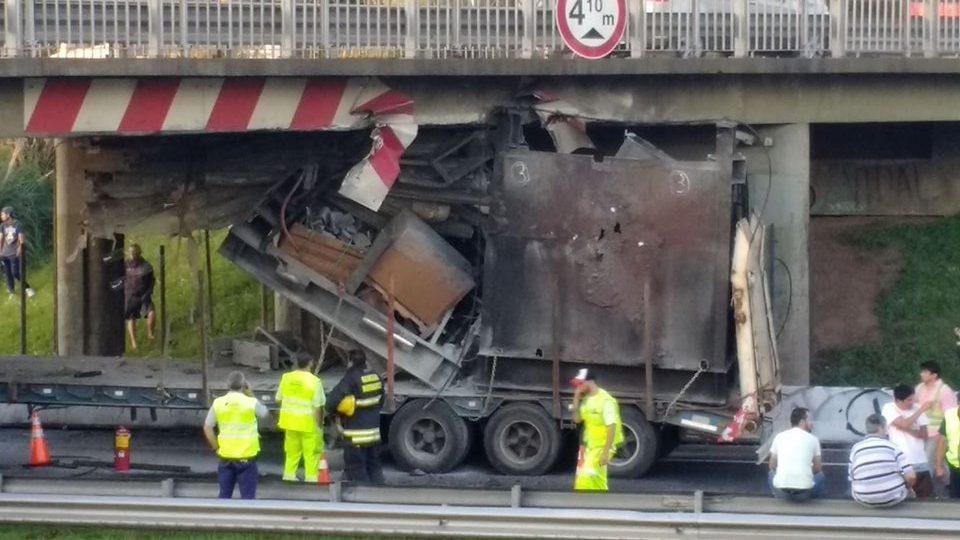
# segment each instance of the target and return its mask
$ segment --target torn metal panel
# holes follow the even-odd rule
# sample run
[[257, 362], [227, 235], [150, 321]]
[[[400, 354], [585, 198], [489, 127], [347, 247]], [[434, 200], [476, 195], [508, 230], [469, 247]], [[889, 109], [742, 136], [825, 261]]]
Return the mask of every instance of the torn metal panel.
[[[245, 223], [233, 227], [220, 249], [220, 254], [253, 276], [257, 280], [328, 324], [333, 325], [345, 336], [381, 358], [386, 358], [386, 317], [354, 296], [338, 294], [336, 284], [285, 255], [272, 245], [269, 239], [268, 228], [259, 223]], [[460, 350], [452, 346], [437, 346], [421, 339], [417, 335], [397, 326], [395, 356], [396, 366], [434, 389], [439, 389], [459, 371]]]
[[[513, 152], [504, 156], [502, 180], [492, 187], [497, 199], [487, 231], [483, 292], [484, 348], [489, 354], [535, 358], [550, 357], [554, 335], [550, 315], [554, 305], [560, 305], [562, 326], [558, 333], [564, 361], [641, 366], [645, 282], [649, 281], [656, 320], [652, 326], [657, 367], [696, 371], [704, 361], [710, 369], [725, 370], [725, 349], [714, 342], [716, 334], [725, 334], [730, 215], [729, 154], [714, 162], [678, 162], [671, 164], [658, 161], [608, 158], [598, 162], [593, 157], [532, 152]], [[559, 281], [558, 293], [545, 284]]]
[[442, 319], [475, 285], [470, 264], [436, 232], [409, 211], [403, 211], [379, 234], [365, 258], [361, 267], [351, 278], [347, 285], [349, 291], [354, 293], [363, 281], [372, 282], [377, 289], [394, 296], [397, 303], [424, 328], [435, 328]]
[[586, 122], [577, 106], [573, 104], [558, 98], [548, 91], [540, 90], [534, 92], [534, 96], [542, 103], [534, 108], [544, 128], [550, 135], [558, 152], [567, 154], [582, 149], [596, 149], [586, 132]]

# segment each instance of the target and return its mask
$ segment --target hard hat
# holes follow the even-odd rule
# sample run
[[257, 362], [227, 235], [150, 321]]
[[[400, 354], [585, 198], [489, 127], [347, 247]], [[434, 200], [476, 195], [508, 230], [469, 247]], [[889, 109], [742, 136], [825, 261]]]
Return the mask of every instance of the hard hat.
[[340, 401], [336, 408], [337, 412], [344, 416], [349, 417], [353, 417], [356, 407], [356, 400], [354, 395], [348, 395]]

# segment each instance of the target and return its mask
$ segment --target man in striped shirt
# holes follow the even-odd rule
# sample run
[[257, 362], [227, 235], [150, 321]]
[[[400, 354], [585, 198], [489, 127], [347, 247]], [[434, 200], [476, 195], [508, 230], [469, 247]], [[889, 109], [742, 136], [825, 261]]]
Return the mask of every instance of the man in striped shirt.
[[895, 506], [914, 494], [912, 488], [916, 480], [916, 476], [907, 459], [900, 449], [886, 438], [886, 420], [882, 415], [874, 414], [867, 418], [865, 425], [867, 436], [852, 447], [849, 460], [849, 477], [853, 499], [864, 506], [877, 508]]

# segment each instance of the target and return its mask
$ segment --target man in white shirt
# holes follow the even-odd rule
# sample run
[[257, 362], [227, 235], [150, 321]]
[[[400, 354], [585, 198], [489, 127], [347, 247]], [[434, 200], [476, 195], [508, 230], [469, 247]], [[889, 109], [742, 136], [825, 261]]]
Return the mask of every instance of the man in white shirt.
[[822, 469], [821, 447], [818, 439], [810, 433], [814, 425], [806, 408], [798, 407], [792, 411], [790, 419], [792, 428], [777, 434], [770, 449], [769, 472], [768, 479], [771, 491], [776, 498], [793, 501], [803, 501], [820, 496], [824, 488], [825, 479]]
[[932, 405], [928, 402], [921, 406], [916, 405], [914, 388], [902, 384], [894, 387], [894, 402], [884, 405], [881, 412], [887, 423], [888, 437], [903, 453], [907, 462], [915, 472], [916, 478], [913, 488], [918, 498], [927, 498], [933, 496], [933, 483], [925, 447], [927, 436], [928, 417], [923, 413]]

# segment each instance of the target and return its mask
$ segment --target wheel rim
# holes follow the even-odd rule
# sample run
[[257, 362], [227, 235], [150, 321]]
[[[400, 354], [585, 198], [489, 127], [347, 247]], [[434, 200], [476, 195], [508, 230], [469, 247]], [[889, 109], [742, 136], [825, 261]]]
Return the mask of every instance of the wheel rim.
[[641, 450], [638, 433], [630, 426], [626, 424], [622, 424], [624, 435], [624, 442], [618, 449], [616, 453], [611, 459], [611, 467], [625, 467], [638, 458]]
[[406, 438], [408, 447], [416, 452], [433, 456], [441, 454], [447, 445], [447, 435], [446, 431], [441, 423], [431, 418], [423, 418], [414, 422], [407, 434]]
[[544, 436], [539, 427], [529, 421], [517, 420], [504, 427], [499, 438], [499, 444], [502, 455], [516, 463], [525, 463], [535, 459], [542, 452], [544, 445]]

